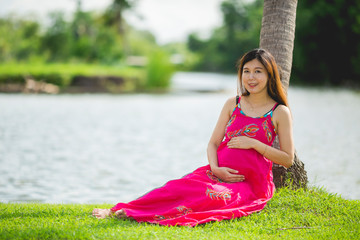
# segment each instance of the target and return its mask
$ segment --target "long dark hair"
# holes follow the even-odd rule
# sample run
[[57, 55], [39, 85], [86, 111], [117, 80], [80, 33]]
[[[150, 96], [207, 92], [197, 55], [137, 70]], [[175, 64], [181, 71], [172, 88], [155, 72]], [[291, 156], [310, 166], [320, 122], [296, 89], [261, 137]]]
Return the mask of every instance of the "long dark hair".
[[242, 82], [242, 74], [244, 65], [248, 62], [256, 59], [264, 66], [268, 74], [267, 91], [270, 97], [275, 101], [288, 107], [288, 101], [280, 79], [280, 76], [278, 68], [274, 58], [271, 53], [263, 49], [258, 48], [245, 53], [238, 63], [238, 79], [241, 89], [245, 89], [242, 91], [242, 95], [247, 96], [251, 94], [243, 87]]

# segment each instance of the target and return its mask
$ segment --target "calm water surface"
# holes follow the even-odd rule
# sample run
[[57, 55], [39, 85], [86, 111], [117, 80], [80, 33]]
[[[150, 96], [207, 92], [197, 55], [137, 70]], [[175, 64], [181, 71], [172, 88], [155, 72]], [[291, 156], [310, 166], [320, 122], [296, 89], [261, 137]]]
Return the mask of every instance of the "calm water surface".
[[[206, 154], [206, 146], [221, 109], [227, 98], [234, 95], [235, 77], [215, 74], [193, 74], [177, 73], [173, 80], [174, 92], [161, 95], [144, 94], [126, 95], [14, 95], [0, 94], [0, 202], [21, 202], [34, 201], [52, 203], [114, 203], [131, 200], [154, 188], [162, 185], [168, 180], [180, 177], [207, 163]], [[358, 172], [360, 165], [358, 158], [360, 154], [360, 127], [358, 123], [360, 116], [360, 94], [345, 90], [291, 88], [288, 93], [294, 119], [294, 135], [296, 148], [300, 158], [306, 165], [311, 185], [326, 187], [328, 191], [339, 194], [348, 199], [360, 199], [360, 176]], [[224, 89], [221, 93], [203, 93], [189, 92], [188, 89], [206, 91]]]

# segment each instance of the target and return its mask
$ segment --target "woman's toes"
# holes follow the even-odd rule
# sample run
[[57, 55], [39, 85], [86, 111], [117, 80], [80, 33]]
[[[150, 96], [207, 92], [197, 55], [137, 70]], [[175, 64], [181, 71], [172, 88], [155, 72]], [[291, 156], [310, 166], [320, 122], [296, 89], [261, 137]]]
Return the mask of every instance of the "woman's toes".
[[92, 214], [94, 217], [97, 213], [98, 215], [99, 210], [100, 209], [94, 208], [96, 209], [93, 209]]
[[94, 216], [99, 219], [102, 219], [107, 217], [111, 215], [111, 210], [109, 209], [94, 209], [93, 212], [93, 216]]
[[118, 218], [126, 218], [127, 217], [125, 212], [122, 208], [121, 210], [119, 210], [115, 212], [115, 216]]

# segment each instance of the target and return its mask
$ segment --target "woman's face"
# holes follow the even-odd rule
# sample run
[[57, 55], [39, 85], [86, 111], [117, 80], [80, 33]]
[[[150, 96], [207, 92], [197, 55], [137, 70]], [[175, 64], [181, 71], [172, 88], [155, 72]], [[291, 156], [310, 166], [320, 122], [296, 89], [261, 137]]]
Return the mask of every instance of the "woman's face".
[[262, 91], [267, 91], [267, 87], [268, 75], [267, 71], [263, 65], [257, 59], [253, 59], [245, 64], [242, 71], [242, 83], [245, 88], [250, 94], [254, 94], [264, 92]]

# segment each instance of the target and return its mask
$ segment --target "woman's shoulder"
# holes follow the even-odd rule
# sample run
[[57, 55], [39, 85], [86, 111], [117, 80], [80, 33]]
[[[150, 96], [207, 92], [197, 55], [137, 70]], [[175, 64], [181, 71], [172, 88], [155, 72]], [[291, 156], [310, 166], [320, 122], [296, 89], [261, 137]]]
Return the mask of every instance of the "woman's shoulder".
[[225, 101], [225, 105], [234, 106], [232, 107], [236, 106], [237, 102], [236, 104], [237, 100], [237, 96], [233, 96], [233, 97], [228, 98], [226, 102]]
[[277, 103], [277, 105], [274, 111], [275, 112], [282, 113], [286, 114], [286, 113], [290, 114], [290, 110], [289, 107], [288, 107], [285, 105]]
[[274, 118], [279, 119], [287, 118], [291, 118], [291, 112], [289, 108], [289, 107], [286, 106], [282, 104], [279, 104], [275, 109], [273, 113]]
[[227, 99], [224, 105], [224, 111], [225, 109], [227, 113], [228, 112], [231, 116], [231, 114], [236, 106], [236, 100], [237, 102], [236, 98], [238, 97], [235, 96], [233, 97], [231, 97]]
[[238, 96], [235, 96], [228, 98], [226, 102], [225, 101], [225, 106], [229, 109], [233, 110], [236, 106], [237, 105], [237, 101], [239, 101]]

